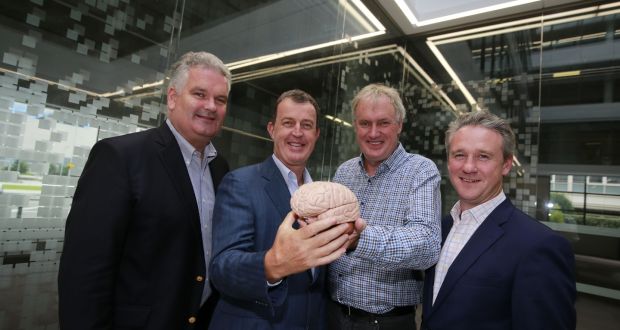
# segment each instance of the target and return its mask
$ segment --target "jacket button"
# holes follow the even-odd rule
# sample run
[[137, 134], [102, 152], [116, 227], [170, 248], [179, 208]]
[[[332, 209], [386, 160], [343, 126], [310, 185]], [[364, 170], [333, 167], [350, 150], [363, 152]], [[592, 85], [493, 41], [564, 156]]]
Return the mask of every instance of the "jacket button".
[[196, 277], [196, 281], [198, 282], [202, 282], [204, 279], [204, 277], [199, 275], [197, 276]]
[[196, 321], [196, 317], [193, 316], [189, 318], [188, 321], [190, 324], [194, 324]]

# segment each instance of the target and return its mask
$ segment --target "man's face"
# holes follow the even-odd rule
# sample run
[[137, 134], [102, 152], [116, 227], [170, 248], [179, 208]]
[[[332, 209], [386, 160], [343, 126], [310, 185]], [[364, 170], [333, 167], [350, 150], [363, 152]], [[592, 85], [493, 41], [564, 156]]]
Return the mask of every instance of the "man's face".
[[217, 71], [200, 66], [196, 66], [189, 69], [186, 83], [178, 90], [172, 86], [168, 89], [167, 95], [168, 107], [168, 117], [177, 131], [198, 150], [202, 151], [212, 138], [218, 134], [224, 121], [228, 96], [228, 86], [226, 78]]
[[500, 134], [490, 129], [479, 126], [465, 126], [456, 131], [453, 135], [449, 144], [448, 157], [448, 169], [451, 181], [459, 196], [461, 207], [463, 211], [479, 205], [497, 196], [502, 190], [503, 176], [508, 174], [512, 166], [512, 158], [504, 159], [503, 154], [503, 142]]
[[381, 95], [376, 98], [364, 98], [359, 101], [355, 110], [355, 127], [357, 142], [368, 166], [376, 168], [378, 166], [392, 154], [398, 145], [398, 138], [402, 128], [402, 122], [397, 121], [396, 111], [390, 100], [387, 96]]
[[270, 135], [274, 142], [274, 153], [278, 159], [284, 163], [290, 169], [297, 167], [304, 167], [314, 148], [316, 142], [319, 136], [319, 130], [317, 126], [317, 114], [312, 104], [308, 102], [302, 103], [298, 103], [289, 98], [282, 101], [278, 104], [276, 118], [274, 122], [269, 122], [267, 128]]

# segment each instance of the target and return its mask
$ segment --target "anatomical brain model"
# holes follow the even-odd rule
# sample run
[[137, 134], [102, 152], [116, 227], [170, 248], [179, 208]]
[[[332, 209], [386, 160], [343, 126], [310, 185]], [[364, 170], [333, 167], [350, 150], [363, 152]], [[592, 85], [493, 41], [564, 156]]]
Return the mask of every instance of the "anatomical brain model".
[[358, 218], [360, 214], [358, 201], [353, 192], [343, 185], [336, 183], [320, 181], [316, 181], [308, 184], [303, 184], [292, 196], [290, 202], [292, 210], [300, 217], [305, 220], [313, 218], [321, 219], [333, 216], [338, 217], [338, 223], [353, 222]]

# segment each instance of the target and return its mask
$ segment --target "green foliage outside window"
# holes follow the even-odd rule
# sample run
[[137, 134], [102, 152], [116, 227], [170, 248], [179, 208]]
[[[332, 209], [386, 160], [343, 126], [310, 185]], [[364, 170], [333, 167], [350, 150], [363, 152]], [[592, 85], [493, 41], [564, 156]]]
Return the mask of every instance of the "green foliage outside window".
[[4, 170], [13, 171], [19, 171], [20, 174], [27, 174], [29, 171], [29, 167], [27, 163], [25, 162], [20, 162], [19, 160], [15, 160], [10, 166], [6, 166], [2, 169]]

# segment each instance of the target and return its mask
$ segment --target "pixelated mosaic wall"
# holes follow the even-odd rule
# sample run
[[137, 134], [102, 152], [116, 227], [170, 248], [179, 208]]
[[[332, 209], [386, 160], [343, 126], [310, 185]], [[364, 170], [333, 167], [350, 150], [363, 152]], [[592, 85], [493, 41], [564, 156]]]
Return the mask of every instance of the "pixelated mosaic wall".
[[29, 1], [4, 1], [0, 6], [2, 21], [0, 25], [0, 122], [0, 246], [0, 329], [57, 329], [57, 273], [64, 233], [64, 225], [76, 184], [92, 146], [97, 140], [133, 132], [160, 123], [162, 109], [161, 84], [146, 84], [163, 80], [169, 57], [168, 45], [175, 21], [172, 8], [164, 15], [135, 1], [118, 0], [102, 1], [68, 1], [33, 0]]

